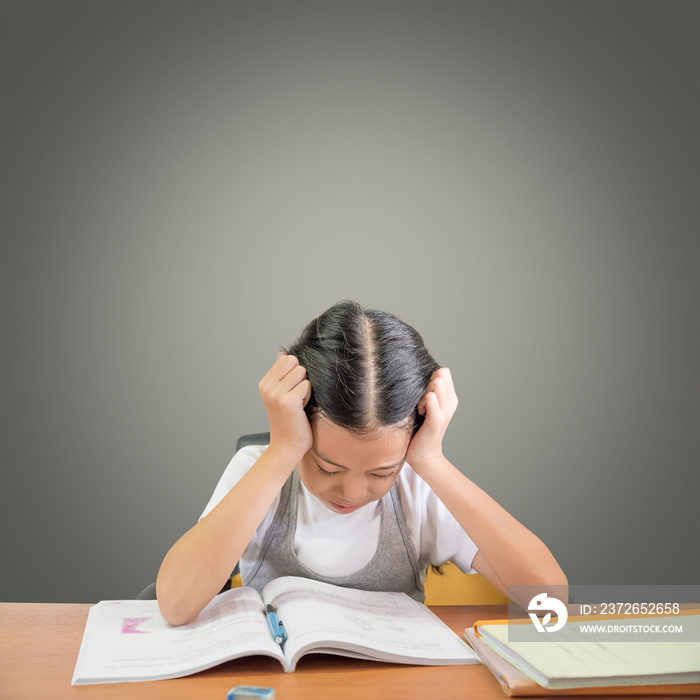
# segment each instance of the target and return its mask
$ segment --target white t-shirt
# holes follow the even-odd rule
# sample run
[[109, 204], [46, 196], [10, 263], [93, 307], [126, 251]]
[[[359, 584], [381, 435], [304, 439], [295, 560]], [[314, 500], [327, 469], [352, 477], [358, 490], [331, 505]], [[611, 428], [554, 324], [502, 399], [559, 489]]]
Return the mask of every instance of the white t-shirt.
[[[335, 513], [309, 492], [300, 479], [294, 548], [297, 556], [304, 565], [323, 576], [338, 577], [349, 575], [365, 566], [372, 558], [378, 545], [381, 522], [381, 510], [379, 500], [348, 514]], [[471, 566], [478, 549], [444, 505], [425, 482], [405, 463], [396, 482], [401, 505], [412, 541], [422, 569], [431, 564], [440, 565], [451, 559], [464, 573], [475, 573]], [[237, 452], [224, 472], [211, 498], [200, 519], [206, 516], [224, 497], [261, 456], [267, 446], [247, 446]], [[242, 576], [245, 581], [258, 557], [265, 535], [274, 517], [280, 498], [279, 493], [242, 555], [240, 562]]]

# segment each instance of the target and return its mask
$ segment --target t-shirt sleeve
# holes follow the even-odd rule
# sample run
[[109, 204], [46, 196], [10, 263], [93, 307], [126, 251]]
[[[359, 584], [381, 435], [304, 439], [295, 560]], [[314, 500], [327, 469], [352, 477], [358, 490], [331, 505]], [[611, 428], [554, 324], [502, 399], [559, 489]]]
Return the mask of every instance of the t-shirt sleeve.
[[265, 450], [267, 446], [246, 446], [239, 450], [233, 457], [221, 477], [207, 505], [199, 519], [200, 520], [210, 513], [247, 472], [257, 461]]
[[449, 560], [456, 564], [463, 573], [477, 573], [472, 567], [473, 560], [479, 548], [462, 528], [443, 503], [426, 483], [407, 464], [402, 471], [401, 496], [403, 509], [420, 561], [423, 565], [440, 565]]

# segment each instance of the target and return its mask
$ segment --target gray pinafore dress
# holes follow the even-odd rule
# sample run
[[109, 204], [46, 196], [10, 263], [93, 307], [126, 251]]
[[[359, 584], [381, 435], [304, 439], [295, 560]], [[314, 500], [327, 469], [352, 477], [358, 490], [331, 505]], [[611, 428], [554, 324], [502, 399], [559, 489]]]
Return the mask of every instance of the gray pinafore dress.
[[300, 479], [296, 468], [286, 482], [281, 492], [281, 498], [271, 525], [266, 533], [259, 556], [252, 570], [251, 577], [242, 583], [259, 591], [270, 581], [281, 576], [298, 576], [351, 588], [376, 591], [400, 591], [423, 603], [425, 598], [418, 561], [401, 506], [395, 483], [390, 490], [381, 500], [381, 523], [378, 547], [369, 563], [351, 575], [336, 577], [323, 576], [308, 568], [299, 560], [294, 551], [294, 539], [297, 523], [297, 498], [300, 487]]

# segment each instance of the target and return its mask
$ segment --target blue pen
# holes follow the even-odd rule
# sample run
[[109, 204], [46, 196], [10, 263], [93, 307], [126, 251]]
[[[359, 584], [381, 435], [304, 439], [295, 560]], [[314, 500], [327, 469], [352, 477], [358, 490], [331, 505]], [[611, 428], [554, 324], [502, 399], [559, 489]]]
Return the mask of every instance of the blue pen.
[[274, 641], [278, 644], [282, 644], [287, 638], [287, 634], [282, 621], [278, 617], [275, 607], [271, 605], [266, 605], [266, 616]]

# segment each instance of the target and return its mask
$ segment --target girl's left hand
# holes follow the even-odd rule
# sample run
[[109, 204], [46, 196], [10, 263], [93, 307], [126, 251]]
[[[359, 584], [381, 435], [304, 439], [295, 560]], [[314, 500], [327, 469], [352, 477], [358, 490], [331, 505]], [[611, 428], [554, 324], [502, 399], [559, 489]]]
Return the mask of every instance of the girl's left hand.
[[431, 380], [425, 393], [418, 404], [418, 412], [425, 417], [423, 424], [413, 437], [411, 441], [405, 458], [407, 463], [418, 473], [424, 468], [442, 458], [442, 441], [449, 423], [457, 408], [458, 400], [449, 368], [440, 368], [432, 375]]

